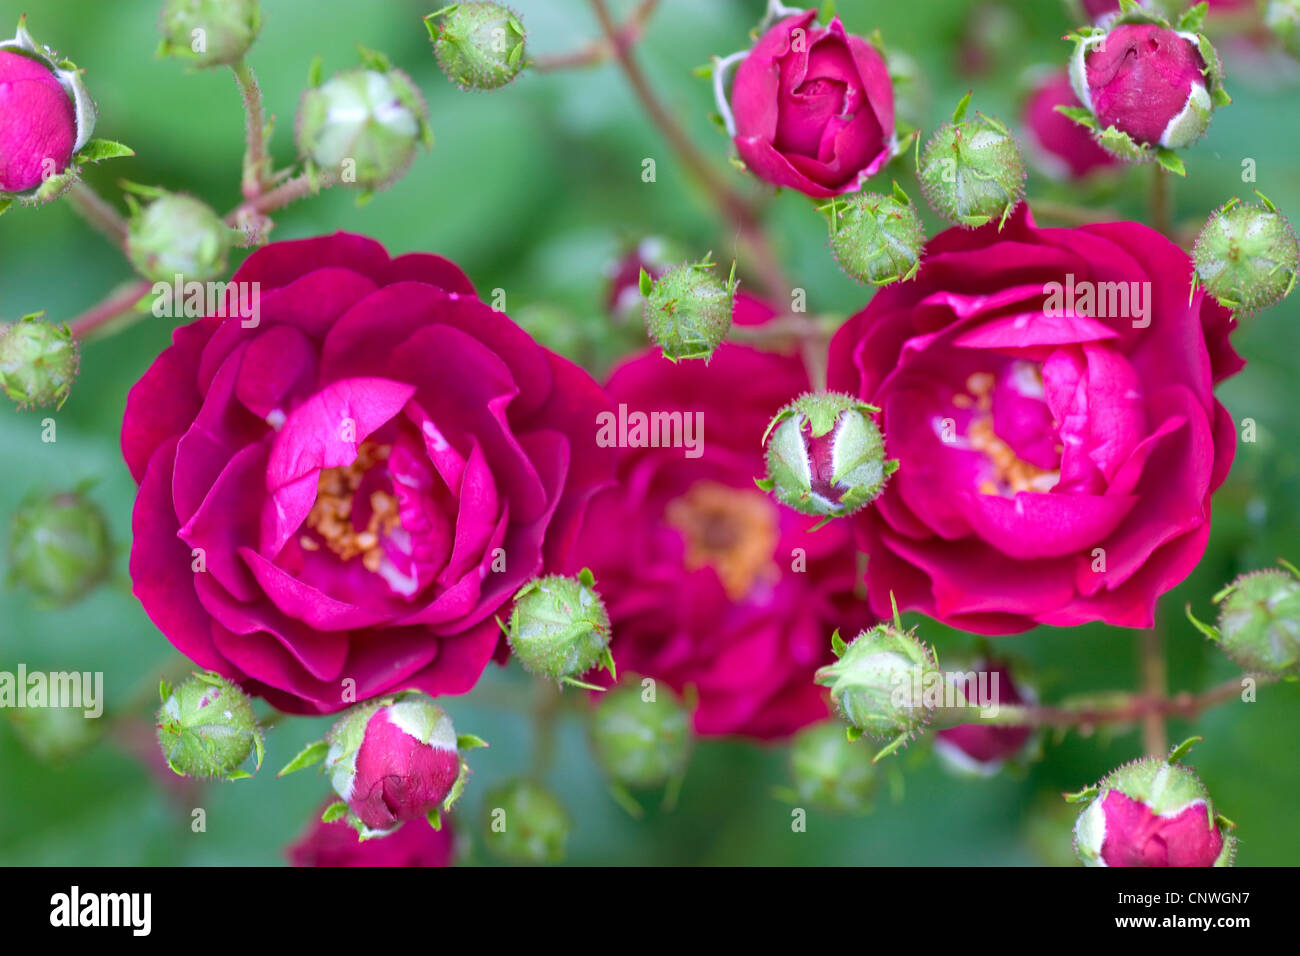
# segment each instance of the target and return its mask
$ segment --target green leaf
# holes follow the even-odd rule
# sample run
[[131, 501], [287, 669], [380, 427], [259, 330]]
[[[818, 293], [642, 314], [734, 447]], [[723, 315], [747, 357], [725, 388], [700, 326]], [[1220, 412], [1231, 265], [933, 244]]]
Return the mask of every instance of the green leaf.
[[467, 750], [479, 748], [486, 748], [490, 746], [484, 739], [472, 734], [462, 734], [457, 736], [457, 746], [458, 750]]
[[1163, 147], [1155, 151], [1155, 161], [1163, 168], [1174, 174], [1184, 177], [1186, 176], [1186, 171], [1185, 166], [1181, 159], [1171, 150]]
[[7, 211], [13, 203], [13, 200], [9, 198], [0, 198], [0, 215]]
[[1097, 123], [1094, 114], [1085, 107], [1077, 106], [1057, 105], [1054, 109], [1071, 120], [1094, 131], [1097, 131]]
[[1074, 793], [1068, 793], [1062, 795], [1067, 803], [1075, 804], [1091, 800], [1097, 796], [1098, 790], [1096, 786], [1091, 786]]
[[436, 831], [441, 831], [442, 825], [441, 813], [439, 809], [435, 807], [427, 813], [427, 820], [430, 826]]
[[348, 814], [348, 807], [346, 803], [342, 801], [336, 801], [325, 808], [321, 816], [321, 820], [326, 823], [331, 823], [343, 818]]
[[1212, 641], [1217, 642], [1221, 640], [1221, 635], [1216, 628], [1199, 620], [1192, 614], [1190, 603], [1185, 605], [1185, 614], [1189, 621], [1208, 639]]
[[320, 763], [325, 757], [329, 749], [329, 744], [322, 739], [308, 744], [277, 774], [277, 778]]
[[836, 629], [831, 636], [831, 643], [833, 652], [837, 658], [842, 657], [847, 648], [847, 644], [841, 637], [838, 629]]
[[159, 689], [160, 701], [165, 703], [172, 693], [172, 686], [165, 678], [160, 681]]
[[961, 122], [966, 113], [973, 95], [973, 90], [967, 93], [959, 103], [954, 112], [952, 118], [954, 124]]
[[97, 163], [108, 159], [126, 156], [135, 156], [135, 151], [121, 143], [105, 139], [90, 139], [75, 156], [75, 160], [79, 163]]
[[1167, 760], [1168, 763], [1173, 764], [1178, 763], [1192, 748], [1196, 743], [1201, 742], [1204, 738], [1200, 736], [1193, 736], [1188, 738], [1172, 749]]

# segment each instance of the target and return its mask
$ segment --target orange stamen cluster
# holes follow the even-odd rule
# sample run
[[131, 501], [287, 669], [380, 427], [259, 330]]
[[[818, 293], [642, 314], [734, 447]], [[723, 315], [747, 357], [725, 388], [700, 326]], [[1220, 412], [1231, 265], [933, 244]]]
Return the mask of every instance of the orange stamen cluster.
[[773, 558], [780, 537], [776, 510], [768, 497], [755, 491], [704, 481], [693, 484], [684, 496], [670, 501], [664, 513], [667, 523], [682, 534], [686, 545], [685, 563], [689, 571], [708, 566], [715, 569], [729, 597], [734, 601], [745, 598], [760, 580], [774, 581], [780, 572]]
[[979, 491], [984, 494], [1015, 494], [1022, 491], [1035, 492], [1048, 492], [1060, 479], [1059, 471], [1040, 468], [1019, 458], [1011, 447], [996, 435], [992, 419], [992, 395], [996, 380], [992, 374], [984, 372], [971, 374], [966, 381], [968, 394], [954, 396], [953, 403], [958, 408], [973, 408], [980, 414], [973, 418], [967, 430], [967, 435], [971, 448], [984, 454], [993, 467], [993, 477], [982, 480], [979, 485]]
[[365, 476], [372, 467], [387, 460], [391, 449], [387, 446], [366, 442], [360, 446], [356, 459], [350, 465], [322, 470], [319, 475], [317, 498], [304, 524], [316, 534], [301, 534], [299, 541], [304, 550], [318, 551], [321, 542], [344, 561], [360, 556], [364, 567], [373, 573], [378, 570], [384, 556], [380, 537], [400, 527], [399, 500], [391, 493], [377, 489], [371, 492], [369, 498], [371, 512], [366, 527], [360, 530], [354, 527], [352, 519], [353, 502]]

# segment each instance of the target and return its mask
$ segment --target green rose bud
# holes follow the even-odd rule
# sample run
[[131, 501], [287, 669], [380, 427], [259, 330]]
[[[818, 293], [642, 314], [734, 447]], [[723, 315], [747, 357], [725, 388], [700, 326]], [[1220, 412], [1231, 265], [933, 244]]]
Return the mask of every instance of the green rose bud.
[[526, 670], [539, 676], [583, 686], [576, 678], [602, 663], [614, 675], [614, 664], [608, 648], [611, 636], [610, 619], [601, 599], [594, 589], [594, 578], [590, 570], [584, 568], [577, 578], [555, 575], [535, 579], [516, 592], [507, 636], [511, 649]]
[[234, 684], [211, 672], [196, 673], [174, 689], [164, 681], [160, 688], [162, 705], [157, 714], [157, 727], [160, 746], [169, 766], [177, 775], [232, 780], [250, 777], [250, 773], [239, 768], [251, 754], [256, 752], [255, 770], [260, 768], [264, 752], [264, 741], [248, 696]]
[[826, 521], [856, 512], [879, 496], [889, 476], [898, 469], [898, 460], [886, 460], [884, 436], [870, 416], [880, 410], [844, 393], [821, 392], [802, 395], [776, 413], [765, 434], [767, 476], [755, 482], [760, 489], [772, 492], [777, 500], [800, 513], [821, 516]]
[[247, 53], [259, 34], [262, 24], [258, 0], [167, 0], [162, 7], [159, 24], [162, 39], [158, 55], [185, 59], [202, 68], [236, 63]]
[[392, 67], [383, 55], [363, 50], [363, 66], [338, 73], [322, 85], [316, 82], [303, 94], [296, 120], [296, 141], [301, 155], [318, 171], [328, 174], [334, 181], [371, 191], [386, 188], [404, 175], [414, 158], [418, 144], [432, 145], [427, 107], [417, 87], [405, 73]]
[[654, 693], [648, 697], [640, 685], [626, 684], [611, 690], [601, 698], [592, 716], [591, 739], [597, 761], [616, 785], [634, 788], [653, 788], [681, 779], [689, 760], [692, 742], [690, 713], [681, 700], [661, 682], [657, 682]]
[[1278, 39], [1287, 52], [1294, 57], [1300, 58], [1300, 0], [1260, 0], [1260, 5], [1266, 26]]
[[79, 349], [67, 325], [57, 326], [40, 318], [43, 313], [35, 313], [0, 328], [0, 389], [21, 409], [54, 405], [60, 409], [67, 399], [79, 369]]
[[476, 0], [472, 2], [452, 4], [423, 18], [431, 38], [436, 61], [445, 75], [462, 90], [492, 90], [508, 85], [525, 66], [525, 32], [519, 17], [509, 8], [497, 3]]
[[737, 286], [734, 260], [728, 278], [724, 283], [714, 272], [716, 265], [707, 254], [702, 261], [674, 267], [655, 280], [643, 269], [640, 275], [640, 289], [644, 298], [643, 315], [648, 335], [662, 350], [664, 357], [675, 363], [684, 359], [709, 359], [730, 330]]
[[926, 239], [923, 224], [905, 192], [895, 182], [893, 195], [866, 193], [834, 199], [821, 208], [830, 214], [831, 227], [830, 244], [833, 255], [843, 272], [860, 281], [882, 286], [913, 278], [920, 267], [920, 255]]
[[942, 681], [933, 651], [914, 636], [914, 630], [902, 631], [896, 615], [894, 624], [883, 623], [862, 632], [846, 646], [837, 632], [832, 636], [832, 646], [839, 660], [818, 670], [814, 678], [816, 683], [829, 688], [832, 702], [839, 713], [851, 725], [850, 737], [863, 735], [892, 742], [877, 758], [895, 749], [917, 733], [930, 721], [936, 703], [926, 689]]
[[790, 753], [790, 765], [795, 797], [799, 803], [808, 803], [834, 813], [862, 813], [870, 808], [879, 775], [869, 750], [848, 740], [841, 725], [832, 721], [826, 721], [803, 729], [796, 735]]
[[33, 492], [22, 501], [13, 515], [9, 542], [10, 578], [27, 587], [40, 597], [57, 604], [70, 603], [88, 594], [107, 574], [111, 552], [107, 523], [102, 511], [80, 489], [57, 493]]
[[489, 791], [483, 799], [487, 817], [487, 844], [493, 853], [508, 861], [527, 864], [555, 864], [563, 861], [570, 828], [569, 818], [562, 805], [554, 795], [538, 784], [527, 780], [513, 780], [502, 784]]
[[960, 226], [974, 229], [997, 219], [1000, 228], [1024, 196], [1026, 173], [1024, 161], [1013, 137], [1006, 127], [996, 119], [977, 113], [975, 119], [964, 119], [970, 98], [968, 93], [955, 110], [952, 122], [944, 124], [934, 134], [919, 157], [917, 174], [926, 200], [938, 215]]
[[1261, 203], [1244, 203], [1234, 198], [1210, 217], [1193, 246], [1194, 283], [1200, 283], [1221, 304], [1241, 315], [1249, 315], [1276, 304], [1292, 292], [1300, 265], [1300, 243], [1290, 222], [1260, 193]]
[[22, 709], [6, 708], [5, 712], [19, 741], [33, 756], [45, 763], [60, 764], [77, 756], [91, 747], [100, 738], [100, 730], [105, 722], [87, 717], [83, 707], [28, 707]]
[[228, 255], [240, 234], [226, 225], [212, 207], [191, 196], [136, 186], [133, 190], [153, 199], [142, 208], [129, 196], [128, 201], [133, 210], [127, 229], [127, 255], [138, 272], [150, 280], [171, 282], [178, 273], [188, 280], [204, 281], [226, 274]]
[[1243, 574], [1213, 597], [1213, 602], [1219, 606], [1218, 627], [1213, 627], [1196, 620], [1188, 604], [1186, 612], [1192, 623], [1208, 637], [1219, 644], [1227, 655], [1246, 671], [1278, 677], [1300, 677], [1300, 573], [1290, 564], [1281, 561], [1286, 570], [1267, 569]]

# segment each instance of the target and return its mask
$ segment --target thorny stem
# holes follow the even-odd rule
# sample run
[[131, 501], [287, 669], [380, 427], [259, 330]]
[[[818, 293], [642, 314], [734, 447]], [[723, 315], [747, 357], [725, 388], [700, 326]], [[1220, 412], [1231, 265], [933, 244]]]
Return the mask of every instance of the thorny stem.
[[1171, 194], [1170, 179], [1171, 175], [1158, 164], [1152, 164], [1153, 177], [1150, 201], [1151, 205], [1151, 226], [1157, 231], [1166, 236], [1171, 236]]
[[[942, 711], [941, 725], [947, 727], [969, 724], [1008, 726], [1043, 726], [1088, 729], [1105, 724], [1123, 724], [1144, 720], [1153, 715], [1160, 721], [1163, 735], [1163, 721], [1170, 718], [1193, 719], [1203, 712], [1241, 695], [1243, 676], [1238, 676], [1197, 695], [1184, 691], [1171, 697], [1163, 694], [1154, 696], [1147, 692], [1123, 695], [1104, 705], [1050, 706], [999, 704], [995, 715], [981, 717], [973, 708], [953, 708]], [[1167, 746], [1154, 748], [1148, 744], [1147, 750], [1156, 755], [1167, 753]]]
[[75, 338], [85, 340], [93, 331], [127, 313], [152, 289], [153, 283], [147, 279], [138, 279], [125, 286], [119, 287], [100, 302], [70, 321], [68, 325]]
[[266, 148], [265, 135], [266, 124], [261, 92], [253, 72], [245, 59], [241, 58], [231, 66], [243, 96], [246, 118], [246, 144], [241, 185], [241, 191], [246, 200], [256, 199], [266, 187], [265, 177], [269, 159]]
[[765, 296], [778, 308], [787, 308], [791, 289], [749, 202], [728, 184], [690, 140], [682, 128], [658, 99], [633, 55], [632, 48], [611, 17], [606, 0], [591, 0], [592, 6], [615, 56], [637, 99], [691, 174], [700, 182], [708, 196], [716, 202], [720, 211], [736, 229], [739, 238], [747, 245], [757, 278]]
[[67, 194], [67, 198], [74, 208], [89, 224], [102, 233], [120, 249], [124, 249], [127, 230], [126, 221], [108, 201], [104, 200], [91, 186], [79, 181], [72, 185]]
[[[590, 67], [602, 64], [615, 56], [616, 45], [603, 37], [569, 53], [534, 57], [528, 66], [540, 72], [552, 72], [565, 69]], [[629, 46], [638, 42], [659, 0], [641, 0], [640, 4], [626, 19], [618, 31], [619, 40]]]

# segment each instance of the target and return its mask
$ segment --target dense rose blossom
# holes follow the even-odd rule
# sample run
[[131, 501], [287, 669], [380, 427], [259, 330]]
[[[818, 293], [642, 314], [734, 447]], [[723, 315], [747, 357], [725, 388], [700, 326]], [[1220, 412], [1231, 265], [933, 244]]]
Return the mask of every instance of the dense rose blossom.
[[881, 424], [900, 467], [874, 505], [855, 518], [859, 544], [868, 553], [867, 590], [875, 613], [887, 614], [891, 590], [902, 607], [916, 608], [958, 628], [987, 633], [1017, 632], [1039, 624], [1069, 626], [1097, 620], [1128, 627], [1151, 627], [1156, 599], [1183, 579], [1201, 558], [1209, 532], [1211, 492], [1225, 479], [1235, 451], [1234, 422], [1212, 394], [1214, 386], [1244, 365], [1227, 340], [1235, 320], [1199, 289], [1189, 300], [1190, 262], [1185, 253], [1154, 230], [1132, 222], [1096, 224], [1074, 229], [1040, 229], [1022, 205], [1003, 228], [949, 229], [929, 241], [917, 280], [884, 288], [837, 332], [830, 349], [830, 384], [882, 408]]
[[737, 69], [731, 94], [737, 152], [752, 173], [765, 181], [821, 198], [855, 190], [889, 160], [893, 149], [895, 126], [893, 89], [886, 63], [880, 53], [861, 37], [847, 34], [837, 17], [824, 27], [815, 24], [816, 11], [811, 10], [779, 21], [766, 31]]
[[[829, 635], [837, 625], [852, 633], [869, 622], [864, 602], [853, 594], [856, 572], [849, 527], [838, 523], [808, 534], [816, 520], [784, 508], [753, 485], [764, 469], [761, 436], [775, 412], [810, 386], [800, 359], [724, 343], [709, 362], [669, 364], [656, 353], [643, 353], [619, 365], [607, 383], [612, 399], [632, 412], [683, 412], [693, 426], [703, 422], [701, 455], [689, 458], [684, 447], [626, 448], [622, 453], [619, 485], [594, 499], [574, 556], [593, 570], [613, 623], [613, 652], [619, 671], [660, 679], [679, 691], [692, 684], [700, 696], [694, 726], [700, 734], [740, 734], [761, 738], [781, 737], [827, 716], [827, 703], [811, 679], [816, 668], [831, 661]], [[772, 311], [741, 293], [734, 318], [740, 326], [767, 319]]]
[[1081, 179], [1096, 170], [1120, 166], [1121, 162], [1096, 143], [1091, 132], [1058, 111], [1057, 106], [1077, 107], [1081, 104], [1071, 85], [1068, 73], [1063, 70], [1036, 85], [1025, 105], [1023, 121], [1027, 142], [1034, 150], [1039, 162], [1061, 178]]
[[55, 174], [63, 172], [70, 163], [78, 136], [75, 102], [51, 69], [35, 58], [7, 49], [0, 49], [0, 192], [24, 192], [40, 186], [46, 173]]
[[419, 689], [433, 695], [465, 693], [503, 643], [494, 617], [523, 583], [544, 568], [562, 564], [589, 497], [613, 477], [613, 455], [594, 444], [595, 416], [607, 406], [604, 394], [585, 372], [537, 345], [504, 314], [487, 307], [455, 264], [434, 255], [389, 256], [374, 240], [342, 233], [323, 238], [271, 244], [250, 256], [233, 278], [241, 300], [256, 299], [257, 316], [207, 317], [181, 327], [128, 396], [122, 431], [123, 456], [141, 487], [134, 510], [131, 570], [135, 593], [156, 625], [187, 656], [291, 712], [326, 713], [394, 689]]
[[452, 865], [454, 849], [454, 836], [450, 822], [445, 817], [440, 830], [434, 830], [427, 822], [413, 821], [385, 837], [361, 840], [355, 829], [343, 820], [325, 823], [317, 815], [314, 821], [296, 842], [286, 848], [285, 853], [291, 865], [303, 867], [443, 867]]
[[1104, 44], [1085, 52], [1083, 77], [1075, 77], [1076, 93], [1094, 113], [1101, 130], [1113, 126], [1139, 143], [1179, 148], [1203, 131], [1206, 120], [1198, 114], [1208, 114], [1212, 107], [1205, 74], [1206, 64], [1195, 42], [1184, 35], [1154, 24], [1121, 24], [1106, 34]]

